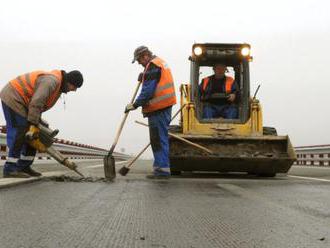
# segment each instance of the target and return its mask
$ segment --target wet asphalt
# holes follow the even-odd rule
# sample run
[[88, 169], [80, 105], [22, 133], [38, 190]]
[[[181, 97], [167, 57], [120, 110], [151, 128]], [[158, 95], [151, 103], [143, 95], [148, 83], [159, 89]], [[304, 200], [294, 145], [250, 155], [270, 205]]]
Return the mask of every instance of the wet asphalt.
[[[64, 177], [53, 178], [9, 188], [0, 189], [0, 247], [150, 247], [301, 247], [330, 247], [330, 168], [293, 167], [288, 176], [280, 175], [275, 178], [261, 178], [240, 174], [192, 174], [187, 173], [169, 180], [147, 180], [144, 175], [152, 170], [150, 161], [140, 161], [126, 177], [118, 176], [113, 182], [103, 181], [102, 161], [80, 162], [80, 168], [89, 180], [81, 180], [73, 174], [69, 173]], [[53, 165], [36, 165], [36, 169], [43, 171], [52, 170]], [[116, 165], [118, 170], [123, 164]]]

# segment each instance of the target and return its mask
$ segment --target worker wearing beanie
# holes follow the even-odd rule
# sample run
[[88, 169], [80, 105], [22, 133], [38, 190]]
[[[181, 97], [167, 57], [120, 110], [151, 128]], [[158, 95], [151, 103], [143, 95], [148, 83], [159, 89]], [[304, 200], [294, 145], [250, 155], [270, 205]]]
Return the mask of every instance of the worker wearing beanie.
[[140, 94], [134, 103], [126, 105], [125, 113], [141, 106], [142, 108], [143, 115], [148, 118], [150, 141], [154, 157], [153, 171], [154, 171], [153, 175], [148, 175], [147, 178], [154, 179], [168, 179], [170, 175], [169, 148], [168, 132], [171, 116], [172, 106], [176, 104], [176, 100], [174, 83], [172, 75], [167, 63], [160, 58], [153, 55], [151, 51], [145, 46], [140, 46], [135, 50], [132, 64], [136, 61], [145, 68], [141, 78], [142, 84], [142, 89]]
[[35, 71], [21, 75], [10, 81], [4, 87], [0, 93], [4, 115], [6, 120], [8, 155], [7, 160], [3, 169], [3, 177], [14, 177], [27, 178], [31, 176], [40, 176], [41, 174], [31, 168], [36, 153], [36, 149], [30, 146], [25, 140], [25, 135], [28, 131], [32, 135], [38, 135], [39, 130], [38, 125], [41, 121], [41, 114], [52, 107], [57, 101], [62, 93], [73, 91], [82, 86], [83, 80], [82, 74], [78, 71], [66, 72], [62, 70], [54, 70], [49, 72], [43, 71]]

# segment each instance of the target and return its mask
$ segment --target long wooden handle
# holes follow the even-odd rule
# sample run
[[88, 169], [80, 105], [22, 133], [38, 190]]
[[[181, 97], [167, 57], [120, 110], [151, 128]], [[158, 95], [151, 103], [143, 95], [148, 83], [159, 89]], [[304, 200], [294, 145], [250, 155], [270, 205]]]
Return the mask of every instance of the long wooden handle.
[[[122, 130], [129, 113], [128, 111], [124, 116], [120, 125], [117, 131], [117, 133], [114, 141], [109, 151], [108, 155], [111, 155], [113, 152], [118, 141]], [[133, 103], [138, 91], [141, 84], [141, 82], [138, 83], [132, 98], [130, 102], [131, 104]]]
[[213, 154], [213, 152], [207, 148], [196, 143], [190, 141], [184, 138], [174, 134], [170, 133], [169, 132], [169, 136], [170, 136], [177, 139], [182, 141], [190, 145], [200, 149], [210, 154]]
[[[190, 141], [184, 138], [174, 134], [170, 133], [168, 133], [169, 135], [170, 136], [177, 139], [182, 141], [190, 145], [200, 149], [207, 152], [207, 153], [212, 154], [213, 154], [213, 152], [207, 148], [196, 143]], [[141, 125], [149, 127], [148, 126], [148, 125], [144, 123], [137, 121], [135, 121], [136, 123]]]
[[[133, 159], [129, 161], [129, 163], [124, 167], [129, 168], [134, 164], [134, 163], [146, 150], [151, 144], [151, 143], [147, 144]], [[180, 112], [181, 114], [182, 109], [184, 108], [186, 104], [185, 104], [183, 105], [182, 105], [180, 109], [175, 113], [171, 119], [171, 122]]]
[[125, 167], [128, 168], [130, 168], [134, 163], [146, 150], [151, 144], [150, 142], [149, 144], [144, 147], [139, 153], [140, 154], [138, 154], [131, 160], [129, 162]]

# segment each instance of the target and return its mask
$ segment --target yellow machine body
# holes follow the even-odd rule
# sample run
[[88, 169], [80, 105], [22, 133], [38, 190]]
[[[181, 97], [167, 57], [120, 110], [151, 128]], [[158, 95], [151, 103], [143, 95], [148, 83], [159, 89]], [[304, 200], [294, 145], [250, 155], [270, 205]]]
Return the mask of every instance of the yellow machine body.
[[[235, 53], [248, 44], [196, 44], [192, 47], [201, 46], [206, 54], [209, 49], [213, 49], [220, 56], [206, 56], [202, 60], [193, 54], [190, 60], [192, 61], [191, 78], [193, 82], [181, 85], [180, 90], [181, 117], [179, 126], [171, 126], [170, 131], [175, 134], [203, 146], [212, 151], [211, 155], [187, 144], [183, 143], [176, 139], [170, 137], [170, 152], [171, 170], [173, 174], [178, 174], [184, 171], [208, 171], [231, 172], [244, 172], [266, 176], [274, 176], [278, 173], [285, 173], [288, 171], [295, 160], [296, 156], [288, 136], [278, 136], [275, 129], [263, 126], [262, 109], [259, 100], [249, 95], [249, 79], [248, 62], [252, 59], [239, 56]], [[201, 118], [202, 104], [199, 100], [199, 96], [197, 88], [200, 80], [199, 75], [200, 75], [199, 68], [202, 66], [211, 66], [219, 61], [230, 64], [235, 67], [240, 79], [240, 89], [242, 97], [241, 101], [238, 105], [239, 113], [239, 118], [231, 120], [220, 118], [209, 120]], [[235, 51], [230, 53], [228, 51]]]

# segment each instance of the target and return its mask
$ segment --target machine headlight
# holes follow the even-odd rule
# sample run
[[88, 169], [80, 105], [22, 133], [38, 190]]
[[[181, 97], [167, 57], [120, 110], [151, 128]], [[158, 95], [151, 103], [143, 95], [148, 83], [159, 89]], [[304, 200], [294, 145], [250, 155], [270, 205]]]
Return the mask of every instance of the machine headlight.
[[245, 57], [250, 55], [250, 48], [248, 47], [243, 47], [241, 50], [242, 57], [243, 55]]
[[193, 51], [196, 56], [200, 56], [203, 52], [202, 48], [200, 46], [196, 46], [196, 48], [195, 46]]

